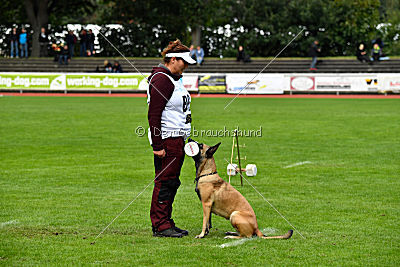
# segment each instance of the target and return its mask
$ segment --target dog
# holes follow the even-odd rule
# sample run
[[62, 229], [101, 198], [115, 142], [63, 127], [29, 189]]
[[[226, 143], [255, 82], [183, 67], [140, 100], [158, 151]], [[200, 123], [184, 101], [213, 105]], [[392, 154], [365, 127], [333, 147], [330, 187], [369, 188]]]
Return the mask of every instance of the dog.
[[236, 190], [233, 186], [223, 180], [217, 173], [215, 161], [213, 156], [221, 143], [219, 143], [211, 147], [197, 142], [189, 138], [189, 142], [196, 142], [199, 147], [199, 153], [191, 158], [195, 161], [196, 173], [196, 191], [202, 203], [203, 211], [203, 223], [201, 233], [195, 238], [203, 238], [208, 234], [211, 227], [211, 212], [215, 214], [230, 220], [231, 224], [238, 232], [227, 232], [226, 238], [230, 238], [235, 239], [256, 236], [265, 239], [288, 239], [293, 235], [293, 230], [289, 230], [285, 235], [275, 236], [266, 236], [259, 230], [255, 213], [251, 206], [242, 194]]

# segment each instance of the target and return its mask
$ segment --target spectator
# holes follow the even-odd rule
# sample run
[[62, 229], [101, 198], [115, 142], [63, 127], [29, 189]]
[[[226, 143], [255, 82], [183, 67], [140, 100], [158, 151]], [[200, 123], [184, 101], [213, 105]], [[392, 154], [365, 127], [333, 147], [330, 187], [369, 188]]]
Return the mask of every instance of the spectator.
[[113, 67], [111, 63], [110, 64], [108, 60], [104, 60], [104, 72], [110, 73], [113, 72]]
[[59, 64], [62, 65], [64, 61], [65, 66], [66, 65], [68, 65], [68, 61], [69, 51], [68, 45], [65, 44], [61, 49], [59, 57]]
[[79, 36], [80, 38], [80, 55], [81, 57], [86, 56], [87, 56], [86, 52], [87, 48], [87, 34], [85, 29], [82, 29], [82, 30]]
[[373, 46], [374, 44], [378, 44], [381, 49], [385, 48], [384, 47], [384, 43], [382, 39], [381, 38], [377, 38], [377, 39], [372, 41]]
[[251, 62], [250, 56], [245, 53], [243, 46], [239, 46], [238, 48], [237, 59], [238, 62], [243, 61], [245, 63]]
[[374, 63], [376, 60], [378, 63], [382, 54], [382, 51], [379, 45], [377, 44], [379, 43], [375, 43], [373, 46], [372, 50], [371, 51], [371, 55], [373, 59]]
[[310, 70], [317, 70], [316, 66], [317, 62], [317, 58], [318, 54], [321, 50], [319, 47], [319, 42], [318, 40], [314, 40], [314, 41], [310, 47], [309, 54], [310, 57], [312, 57], [312, 61], [310, 66]]
[[204, 50], [199, 46], [198, 45], [196, 51], [195, 49], [195, 53], [197, 64], [198, 66], [203, 64], [204, 58]]
[[91, 51], [89, 52], [91, 53], [87, 53], [89, 57], [90, 56], [93, 56], [94, 48], [94, 43], [95, 37], [91, 29], [89, 29], [89, 32], [87, 34], [87, 50]]
[[44, 27], [42, 27], [41, 30], [41, 32], [39, 36], [40, 52], [40, 57], [47, 57], [48, 55], [47, 44], [48, 46], [48, 37], [47, 35]]
[[114, 64], [112, 68], [112, 72], [115, 73], [122, 73], [122, 71], [123, 73], [122, 68], [118, 61], [114, 61]]
[[196, 60], [195, 50], [193, 45], [191, 45], [189, 49], [190, 49], [190, 57], [195, 60]]
[[54, 55], [54, 62], [58, 62], [59, 60], [59, 58], [61, 53], [61, 49], [62, 45], [61, 45], [57, 42], [58, 43], [53, 43], [52, 46], [52, 51]]
[[17, 29], [15, 28], [13, 28], [10, 36], [11, 54], [11, 58], [13, 58], [14, 56], [14, 49], [15, 51], [15, 56], [17, 59], [18, 57], [18, 41], [19, 37], [17, 33]]
[[21, 46], [21, 57], [22, 59], [25, 55], [25, 58], [28, 58], [28, 49], [27, 38], [27, 34], [25, 28], [22, 28], [21, 33], [19, 36], [19, 42]]
[[357, 49], [356, 55], [358, 60], [363, 63], [370, 63], [371, 61], [366, 51], [365, 46], [363, 43], [360, 43], [358, 48]]
[[74, 54], [74, 48], [75, 44], [77, 41], [77, 39], [75, 35], [71, 29], [68, 33], [68, 35], [66, 37], [66, 43], [68, 47], [69, 58], [72, 59], [72, 58]]

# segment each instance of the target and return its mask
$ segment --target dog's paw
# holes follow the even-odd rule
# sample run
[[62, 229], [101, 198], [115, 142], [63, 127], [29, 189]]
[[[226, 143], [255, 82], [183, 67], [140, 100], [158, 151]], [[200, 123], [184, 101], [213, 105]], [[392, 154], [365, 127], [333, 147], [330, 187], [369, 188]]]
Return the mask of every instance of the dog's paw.
[[198, 235], [194, 238], [201, 239], [199, 238], [204, 238], [204, 235], [200, 234]]

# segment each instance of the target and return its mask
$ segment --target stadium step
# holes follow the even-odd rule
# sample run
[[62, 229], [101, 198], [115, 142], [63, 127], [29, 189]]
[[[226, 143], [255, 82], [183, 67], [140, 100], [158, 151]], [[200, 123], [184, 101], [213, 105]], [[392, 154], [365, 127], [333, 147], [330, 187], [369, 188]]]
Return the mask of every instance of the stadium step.
[[[104, 58], [84, 58], [76, 57], [72, 59], [69, 65], [60, 65], [50, 57], [48, 58], [38, 58], [18, 59], [4, 58], [0, 59], [0, 72], [76, 72], [95, 72], [97, 66], [101, 69], [103, 65]], [[398, 73], [400, 70], [400, 60], [396, 59], [394, 60], [382, 61], [373, 65], [363, 64], [356, 60], [330, 59], [322, 59], [321, 63], [317, 65], [317, 73]], [[254, 60], [250, 63], [246, 63], [237, 62], [233, 59], [206, 59], [202, 66], [190, 66], [185, 73], [257, 73], [264, 69], [266, 65], [270, 63], [271, 59], [258, 59]], [[278, 59], [270, 64], [262, 73], [309, 73], [310, 60], [301, 59], [297, 60]], [[124, 72], [134, 73], [138, 70], [143, 73], [147, 73], [151, 71], [152, 67], [158, 65], [162, 59], [151, 59], [141, 58], [129, 59], [135, 68], [131, 64], [120, 58], [116, 59], [110, 58], [109, 63], [118, 60], [122, 66]]]

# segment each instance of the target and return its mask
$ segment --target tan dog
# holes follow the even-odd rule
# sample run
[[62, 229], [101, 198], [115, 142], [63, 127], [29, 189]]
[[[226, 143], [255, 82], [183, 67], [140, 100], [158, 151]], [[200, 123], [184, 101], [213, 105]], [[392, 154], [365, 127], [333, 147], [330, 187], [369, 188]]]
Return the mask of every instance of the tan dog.
[[[202, 238], [207, 235], [211, 226], [211, 211], [215, 214], [230, 220], [231, 224], [239, 233], [231, 233], [224, 238], [239, 238], [256, 236], [266, 239], [287, 239], [292, 236], [293, 230], [290, 230], [287, 234], [279, 236], [265, 236], [258, 228], [256, 216], [251, 206], [241, 193], [236, 190], [233, 186], [226, 182], [217, 174], [215, 161], [213, 155], [219, 147], [220, 143], [214, 146], [210, 147], [204, 144], [198, 144], [200, 152], [193, 157], [196, 168], [196, 191], [202, 203], [203, 209], [203, 221], [202, 232], [195, 238]], [[193, 140], [189, 139], [189, 141], [196, 142]]]

